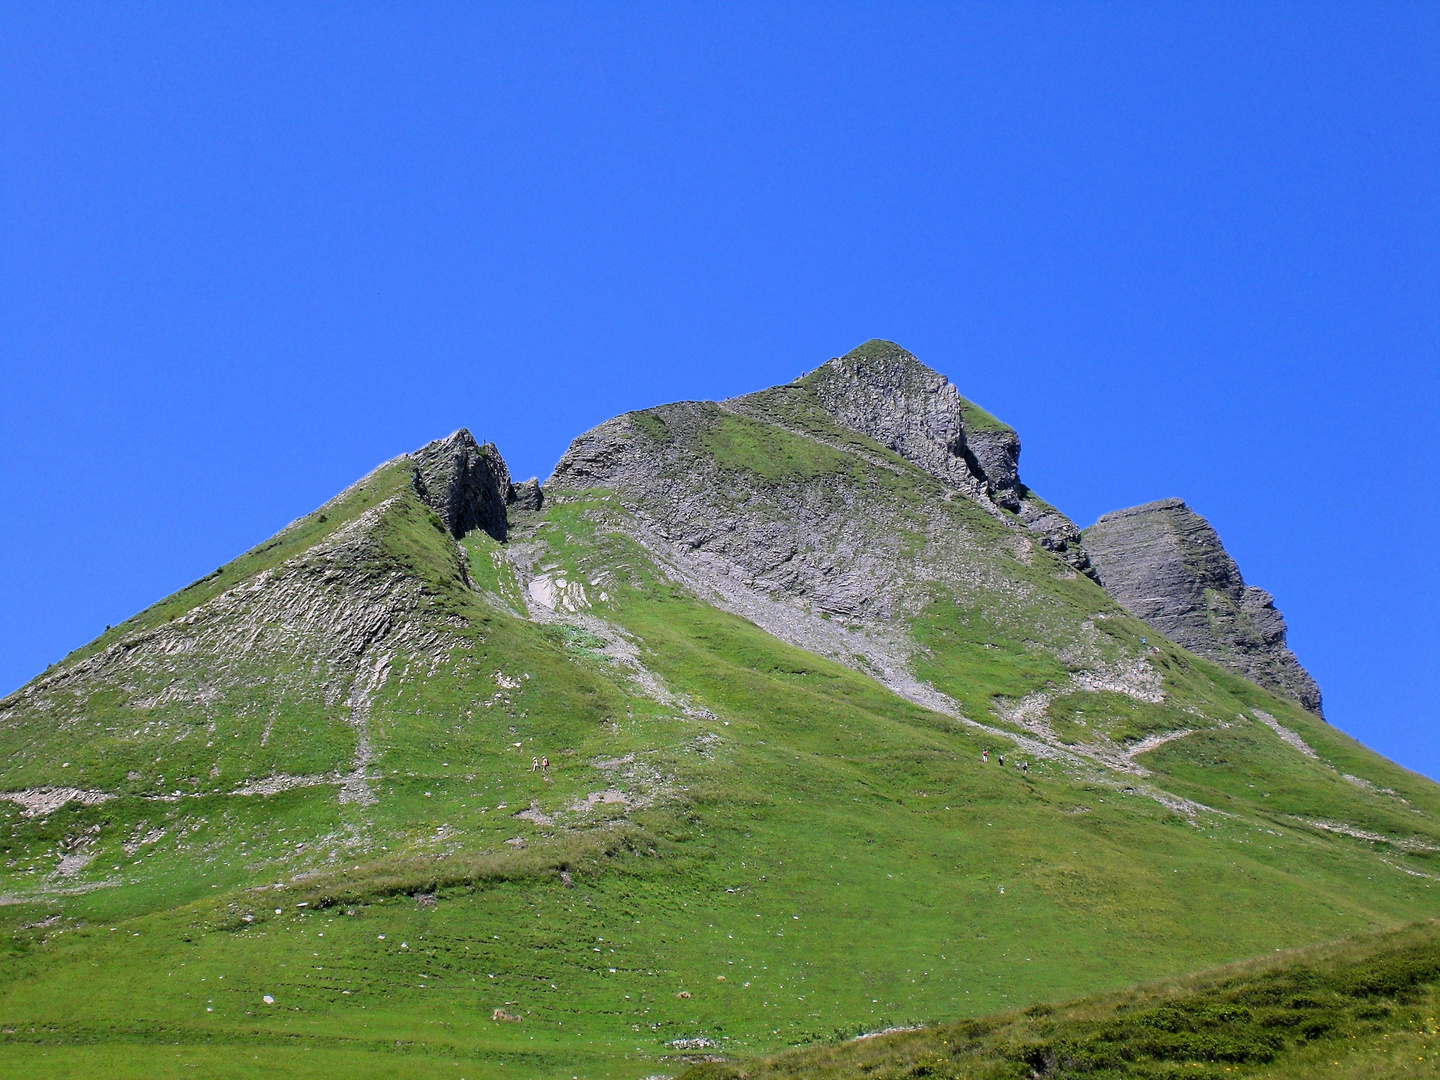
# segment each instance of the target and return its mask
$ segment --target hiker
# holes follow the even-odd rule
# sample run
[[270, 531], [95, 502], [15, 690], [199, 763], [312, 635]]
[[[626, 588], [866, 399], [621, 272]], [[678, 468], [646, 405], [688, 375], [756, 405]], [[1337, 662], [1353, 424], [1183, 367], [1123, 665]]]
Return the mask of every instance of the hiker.
[[532, 773], [539, 770], [540, 767], [538, 758], [532, 757]]
[[543, 756], [541, 760], [541, 767], [542, 775], [548, 775], [548, 756]]
[[997, 754], [999, 765], [1003, 767], [1004, 761], [1003, 753]]
[[988, 763], [989, 752], [987, 747], [987, 749], [982, 750], [982, 763]]
[[1023, 762], [1021, 767], [1024, 774], [1028, 777], [1028, 760]]

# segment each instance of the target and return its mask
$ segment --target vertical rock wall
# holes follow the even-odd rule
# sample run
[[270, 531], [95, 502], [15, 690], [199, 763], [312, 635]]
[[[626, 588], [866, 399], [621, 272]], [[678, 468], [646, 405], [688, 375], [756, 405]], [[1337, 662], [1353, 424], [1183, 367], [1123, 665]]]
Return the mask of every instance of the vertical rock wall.
[[1238, 567], [1209, 523], [1178, 499], [1167, 499], [1106, 514], [1083, 533], [1085, 545], [1103, 586], [1125, 609], [1177, 643], [1295, 701], [1318, 716], [1322, 714], [1320, 689], [1286, 644], [1286, 625], [1269, 592], [1245, 584]]
[[458, 538], [475, 528], [481, 529], [497, 540], [504, 541], [508, 533], [508, 508], [531, 510], [539, 508], [543, 497], [538, 482], [532, 479], [519, 485], [512, 484], [506, 464], [493, 443], [479, 445], [469, 431], [463, 428], [444, 439], [436, 440], [410, 455], [415, 467], [414, 486], [421, 498], [434, 510], [451, 534]]

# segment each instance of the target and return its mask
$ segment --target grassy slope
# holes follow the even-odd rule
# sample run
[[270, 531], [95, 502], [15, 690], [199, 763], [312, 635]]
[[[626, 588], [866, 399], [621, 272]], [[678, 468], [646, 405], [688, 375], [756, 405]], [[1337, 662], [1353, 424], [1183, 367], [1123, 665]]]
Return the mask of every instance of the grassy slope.
[[[540, 527], [555, 561], [578, 579], [598, 567], [621, 568], [603, 614], [634, 636], [650, 669], [715, 719], [641, 696], [580, 627], [516, 619], [458, 584], [450, 545], [409, 502], [385, 520], [386, 550], [429, 582], [437, 604], [467, 622], [466, 644], [440, 676], [399, 662], [371, 712], [380, 801], [371, 808], [337, 805], [333, 787], [299, 789], [261, 800], [209, 795], [174, 804], [121, 800], [32, 819], [4, 806], [5, 889], [21, 893], [41, 877], [63, 839], [99, 825], [98, 879], [120, 865], [125, 886], [0, 906], [10, 953], [0, 965], [0, 1070], [42, 1075], [236, 1075], [635, 1076], [676, 1067], [666, 1042], [705, 1037], [736, 1053], [760, 1053], [834, 1032], [993, 1012], [1425, 917], [1436, 910], [1427, 854], [1392, 850], [1302, 824], [1307, 815], [1359, 822], [1394, 836], [1435, 833], [1434, 790], [1266, 694], [1177, 650], [1165, 652], [1171, 702], [1218, 713], [1260, 704], [1342, 768], [1307, 760], [1253, 721], [1178, 741], [1146, 756], [1166, 784], [1229, 812], [1188, 821], [1141, 795], [1087, 782], [1052, 763], [1024, 776], [978, 762], [988, 738], [900, 699], [853, 672], [790, 647], [676, 589], [613, 524], [616, 510], [601, 492], [551, 502]], [[1033, 691], [1062, 671], [1022, 640], [977, 620], [935, 604], [917, 627], [934, 654], [929, 675], [980, 717], [994, 694]], [[747, 423], [720, 428], [729, 467], [781, 463], [787, 473], [860, 468]], [[1048, 590], [1043, 620], [1061, 622], [1094, 606], [1085, 582], [1059, 581], [1043, 561], [1025, 569]], [[513, 606], [520, 596], [490, 540], [466, 538], [472, 581]], [[1158, 722], [1098, 698], [1067, 701], [1118, 734]], [[614, 804], [569, 810], [584, 795], [620, 787], [643, 804], [626, 815]], [[141, 824], [166, 834], [130, 855], [119, 847]], [[532, 804], [558, 822], [549, 826], [511, 816]], [[554, 763], [548, 779], [529, 772], [529, 758], [544, 753]], [[1143, 626], [1115, 620], [1116, 635], [1141, 635]], [[1394, 796], [1343, 780], [1343, 770]], [[409, 895], [439, 890], [433, 908]], [[522, 1020], [491, 1021], [497, 1007]]]
[[274, 536], [218, 568], [212, 573], [138, 613], [65, 658], [61, 663], [71, 663], [100, 651], [129, 633], [152, 628], [182, 616], [204, 602], [308, 549], [383, 500], [404, 490], [411, 480], [411, 467], [402, 459], [381, 466], [325, 505], [288, 526]]
[[[135, 708], [133, 701], [151, 694], [162, 698], [164, 687], [68, 679], [63, 676], [106, 650], [141, 640], [164, 625], [183, 618], [203, 604], [306, 551], [385, 499], [407, 490], [411, 470], [399, 462], [382, 466], [338, 498], [200, 580], [148, 608], [73, 653], [0, 705], [19, 701], [27, 689], [52, 683], [45, 711], [20, 713], [18, 722], [0, 722], [0, 789], [20, 789], [46, 783], [148, 794], [182, 785], [187, 792], [213, 786], [208, 774], [215, 765], [226, 786], [233, 778], [280, 772], [324, 772], [350, 759], [355, 739], [340, 701], [318, 704], [323, 694], [291, 693], [286, 687], [314, 688], [306, 658], [296, 657], [265, 667], [226, 691], [213, 707], [197, 711], [181, 705]], [[17, 857], [13, 844], [0, 850], [9, 860]], [[196, 671], [188, 681], [204, 681], [205, 671]], [[64, 725], [50, 719], [56, 714], [69, 718]]]
[[683, 1074], [681, 1080], [781, 1080], [792, 1077], [839, 1080], [863, 1076], [883, 1080], [902, 1077], [979, 1078], [1079, 1077], [1250, 1077], [1280, 1080], [1321, 1075], [1349, 1080], [1392, 1080], [1435, 1076], [1440, 1066], [1440, 927], [1433, 920], [1375, 936], [1362, 937], [1159, 984], [941, 1026], [805, 1048], [762, 1061], [700, 1064]]

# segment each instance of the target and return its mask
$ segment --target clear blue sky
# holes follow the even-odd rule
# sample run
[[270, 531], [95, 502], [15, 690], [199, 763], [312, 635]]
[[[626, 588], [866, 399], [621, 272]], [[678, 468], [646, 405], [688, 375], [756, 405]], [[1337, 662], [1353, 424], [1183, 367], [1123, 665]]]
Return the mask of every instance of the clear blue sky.
[[1178, 494], [1213, 521], [1250, 582], [1274, 591], [1336, 724], [1405, 764], [1440, 778], [1440, 511], [1440, 6], [1371, 4], [853, 5], [42, 4], [0, 10], [0, 693], [10, 690], [93, 635], [260, 541], [378, 463], [462, 425], [497, 443], [517, 474], [545, 476], [574, 434], [618, 412], [674, 399], [724, 396], [784, 381], [871, 336], [897, 339], [1022, 433], [1024, 479], [1083, 525], [1109, 509]]

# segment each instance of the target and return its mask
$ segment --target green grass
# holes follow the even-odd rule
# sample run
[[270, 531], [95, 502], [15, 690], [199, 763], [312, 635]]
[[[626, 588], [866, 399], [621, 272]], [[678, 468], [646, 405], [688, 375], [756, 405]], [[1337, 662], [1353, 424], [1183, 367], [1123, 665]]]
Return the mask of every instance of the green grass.
[[1437, 1075], [1440, 1061], [1440, 924], [1431, 922], [1116, 993], [1035, 1005], [1027, 1009], [858, 1040], [841, 1038], [766, 1059], [701, 1064], [682, 1073], [680, 1080], [779, 1080], [796, 1077], [831, 1080], [912, 1078], [1061, 1078], [1262, 1077], [1402, 1078]]
[[[15, 1031], [0, 1047], [0, 1062], [35, 1063], [38, 1045], [82, 1063], [94, 1044], [137, 1046], [136, 1072], [201, 1060], [215, 1046], [247, 1047], [229, 1067], [242, 1076], [312, 1065], [381, 1076], [401, 1068], [516, 1068], [530, 1075], [636, 1075], [669, 1068], [670, 1040], [705, 1037], [732, 1051], [757, 1052], [853, 1029], [988, 1012], [1415, 917], [1432, 909], [1425, 882], [1402, 875], [1373, 886], [1376, 861], [1350, 843], [1302, 832], [1260, 833], [1254, 819], [1188, 822], [1146, 799], [1080, 783], [1047, 765], [1025, 778], [977, 762], [982, 741], [947, 719], [901, 701], [849, 670], [794, 650], [641, 571], [610, 613], [645, 644], [647, 662], [674, 688], [714, 710], [715, 720], [692, 720], [617, 687], [580, 630], [540, 627], [491, 612], [476, 616], [476, 678], [401, 682], [378, 706], [386, 781], [375, 809], [338, 809], [329, 791], [294, 791], [261, 803], [229, 800], [215, 843], [244, 835], [260, 858], [157, 845], [143, 885], [25, 907], [25, 921], [61, 913], [54, 927], [21, 932], [0, 993], [0, 1022]], [[536, 803], [549, 813], [614, 782], [593, 761], [638, 753], [679, 793], [674, 802], [570, 833], [496, 814]], [[360, 822], [390, 850], [292, 882], [281, 829], [331, 835]], [[578, 507], [558, 505], [550, 518], [562, 556], [598, 545]], [[531, 678], [478, 724], [469, 721], [494, 689], [493, 666]], [[548, 782], [527, 772], [533, 746], [557, 763]], [[606, 559], [644, 566], [612, 536]], [[513, 1026], [488, 1019], [496, 1007], [523, 1018]], [[433, 845], [437, 822], [461, 839]], [[516, 852], [502, 842], [519, 834], [531, 845]], [[433, 910], [410, 897], [438, 891]], [[285, 888], [241, 888], [273, 877]]]
[[855, 463], [854, 459], [812, 439], [794, 436], [782, 429], [741, 416], [718, 412], [712, 424], [703, 436], [702, 445], [722, 468], [743, 470], [770, 481], [793, 479], [810, 479], [831, 474], [853, 472]]

